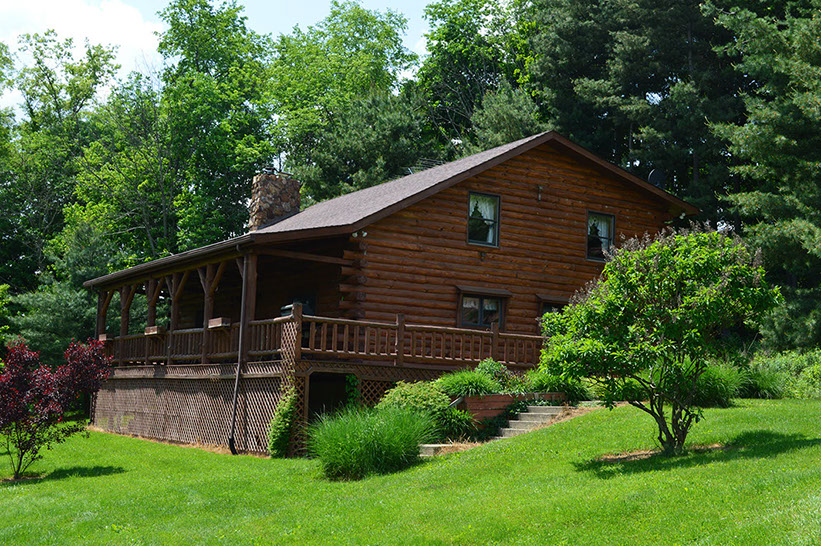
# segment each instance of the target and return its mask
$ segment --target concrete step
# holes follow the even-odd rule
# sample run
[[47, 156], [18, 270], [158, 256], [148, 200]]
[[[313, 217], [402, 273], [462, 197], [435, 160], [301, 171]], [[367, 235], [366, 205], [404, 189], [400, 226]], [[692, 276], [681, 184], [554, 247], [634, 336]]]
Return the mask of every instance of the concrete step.
[[508, 438], [524, 434], [530, 431], [530, 429], [523, 429], [505, 428], [501, 428], [500, 431], [500, 436], [496, 438]]
[[507, 427], [502, 427], [505, 428], [519, 430], [528, 431], [532, 430], [537, 427], [541, 425], [542, 423], [510, 421]]
[[552, 422], [564, 409], [560, 406], [528, 406], [528, 411], [520, 413], [509, 420], [507, 427], [500, 429], [500, 435], [493, 439], [509, 438], [520, 435], [531, 431], [541, 426]]
[[431, 457], [435, 456], [439, 454], [446, 448], [451, 447], [451, 444], [421, 444], [420, 447], [420, 456], [425, 457]]
[[517, 415], [510, 419], [510, 422], [517, 421], [529, 422], [536, 423], [540, 423], [550, 421], [554, 419], [558, 414], [531, 413], [521, 413]]
[[561, 413], [564, 407], [561, 406], [527, 406], [527, 413], [534, 414], [542, 414], [557, 415]]

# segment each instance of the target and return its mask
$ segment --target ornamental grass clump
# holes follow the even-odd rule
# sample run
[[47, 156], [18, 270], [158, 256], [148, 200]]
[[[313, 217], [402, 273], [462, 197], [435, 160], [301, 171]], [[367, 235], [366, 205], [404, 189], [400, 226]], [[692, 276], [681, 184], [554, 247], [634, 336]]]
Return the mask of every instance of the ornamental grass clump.
[[358, 407], [349, 407], [332, 416], [324, 416], [309, 428], [308, 448], [310, 453], [319, 459], [324, 475], [331, 479], [360, 479], [366, 476], [394, 472], [410, 466], [419, 460], [419, 445], [428, 442], [433, 436], [435, 428], [432, 421], [428, 415], [397, 407], [377, 409]]
[[470, 396], [480, 396], [501, 392], [501, 385], [486, 375], [474, 370], [463, 370], [442, 375], [436, 382], [441, 389], [449, 396], [454, 398]]
[[726, 364], [712, 364], [707, 366], [703, 373], [697, 378], [695, 394], [693, 398], [693, 405], [701, 407], [720, 407], [725, 408], [731, 406], [733, 398], [737, 397], [745, 378], [744, 372], [736, 367]]
[[543, 370], [537, 369], [531, 371], [527, 376], [530, 384], [534, 392], [561, 392], [565, 394], [565, 401], [572, 404], [584, 400], [588, 400], [592, 398], [592, 394], [589, 388], [579, 379], [560, 376], [551, 374]]
[[788, 375], [783, 371], [776, 369], [763, 366], [751, 365], [746, 371], [738, 396], [742, 398], [773, 399], [779, 399], [784, 397], [789, 381]]

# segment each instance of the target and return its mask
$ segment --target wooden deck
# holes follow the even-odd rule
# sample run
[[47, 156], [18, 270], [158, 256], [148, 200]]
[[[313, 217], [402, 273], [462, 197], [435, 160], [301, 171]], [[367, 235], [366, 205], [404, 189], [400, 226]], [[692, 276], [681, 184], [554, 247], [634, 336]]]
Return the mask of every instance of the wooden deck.
[[[543, 339], [539, 336], [498, 332], [496, 325], [490, 330], [476, 330], [405, 323], [403, 316], [399, 315], [394, 323], [362, 321], [305, 315], [296, 310], [293, 315], [270, 319], [249, 321], [247, 333], [247, 352], [249, 360], [276, 360], [285, 350], [296, 359], [378, 361], [398, 366], [427, 364], [457, 368], [474, 365], [487, 358], [492, 358], [512, 368], [528, 368], [537, 364]], [[119, 366], [140, 365], [236, 362], [239, 354], [240, 326], [216, 319], [206, 328], [181, 329], [167, 332], [157, 328], [147, 329], [147, 334], [120, 336], [106, 339], [110, 353]], [[296, 324], [298, 344], [283, 337], [283, 327]]]

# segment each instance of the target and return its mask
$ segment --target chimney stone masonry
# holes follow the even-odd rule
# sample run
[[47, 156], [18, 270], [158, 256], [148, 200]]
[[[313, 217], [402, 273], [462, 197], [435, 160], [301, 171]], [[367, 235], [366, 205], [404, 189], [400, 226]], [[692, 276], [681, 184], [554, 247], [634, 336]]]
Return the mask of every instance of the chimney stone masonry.
[[249, 230], [253, 231], [281, 220], [299, 212], [300, 206], [300, 183], [292, 178], [286, 173], [260, 173], [253, 178], [252, 193], [249, 208], [250, 217]]

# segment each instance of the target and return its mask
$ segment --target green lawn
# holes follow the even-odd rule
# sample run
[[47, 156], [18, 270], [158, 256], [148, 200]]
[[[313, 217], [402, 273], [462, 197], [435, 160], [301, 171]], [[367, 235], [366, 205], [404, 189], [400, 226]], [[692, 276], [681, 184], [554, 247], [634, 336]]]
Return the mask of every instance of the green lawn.
[[695, 444], [728, 443], [732, 448], [669, 459], [658, 458], [613, 464], [595, 463], [600, 455], [653, 447], [650, 419], [631, 408], [600, 410], [537, 432], [427, 462], [404, 472], [355, 482], [331, 483], [322, 478], [315, 460], [269, 460], [244, 456], [237, 457], [95, 433], [88, 439], [76, 438], [48, 453], [31, 471], [45, 474], [44, 479], [0, 485], [0, 543], [342, 543], [691, 544], [821, 544], [821, 401], [743, 401], [731, 409], [709, 411], [690, 437]]

